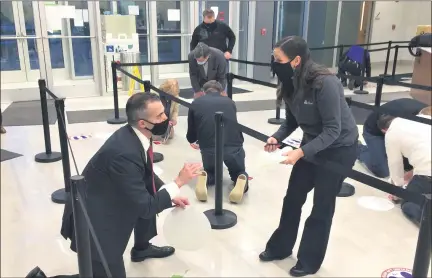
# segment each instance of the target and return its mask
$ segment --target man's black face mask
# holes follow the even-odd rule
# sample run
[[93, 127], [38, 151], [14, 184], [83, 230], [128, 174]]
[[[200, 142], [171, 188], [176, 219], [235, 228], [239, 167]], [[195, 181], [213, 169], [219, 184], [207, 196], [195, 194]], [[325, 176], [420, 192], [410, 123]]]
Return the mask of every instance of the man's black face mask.
[[160, 136], [165, 134], [168, 128], [169, 124], [169, 119], [166, 119], [165, 121], [158, 123], [153, 123], [147, 120], [143, 119], [141, 119], [153, 125], [153, 129], [152, 127], [151, 129], [145, 128], [150, 131], [153, 135]]

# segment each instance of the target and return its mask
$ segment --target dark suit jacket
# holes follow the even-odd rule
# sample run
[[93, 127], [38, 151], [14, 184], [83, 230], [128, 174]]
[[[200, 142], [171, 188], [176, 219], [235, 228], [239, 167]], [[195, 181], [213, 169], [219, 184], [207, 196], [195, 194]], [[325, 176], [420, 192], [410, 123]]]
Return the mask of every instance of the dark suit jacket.
[[[172, 206], [171, 199], [166, 190], [160, 190], [155, 194], [153, 189], [151, 168], [145, 162], [146, 153], [140, 141], [131, 126], [126, 125], [115, 132], [91, 159], [83, 171], [86, 182], [84, 197], [88, 213], [102, 249], [108, 261], [116, 260], [123, 255], [125, 249], [136, 222], [139, 218], [150, 219], [156, 216], [156, 214]], [[71, 239], [71, 249], [76, 252], [72, 208], [70, 200], [65, 207], [63, 218], [61, 233], [65, 239]], [[158, 176], [154, 175], [156, 191], [164, 184]], [[92, 244], [92, 259], [100, 260], [93, 243]]]
[[207, 75], [205, 74], [204, 67], [198, 64], [196, 60], [193, 55], [193, 52], [190, 53], [188, 57], [189, 63], [189, 71], [191, 84], [193, 88], [194, 92], [199, 92], [207, 81], [214, 80], [218, 81], [224, 89], [227, 83], [226, 79], [227, 67], [227, 60], [226, 60], [223, 52], [215, 48], [209, 47], [210, 51], [210, 55], [208, 59], [208, 64]]

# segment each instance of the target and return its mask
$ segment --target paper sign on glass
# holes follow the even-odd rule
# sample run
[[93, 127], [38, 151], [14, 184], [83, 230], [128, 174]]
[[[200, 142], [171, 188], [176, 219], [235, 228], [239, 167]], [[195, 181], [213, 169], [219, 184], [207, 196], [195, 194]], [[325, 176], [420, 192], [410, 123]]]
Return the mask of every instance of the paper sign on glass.
[[219, 12], [218, 7], [216, 6], [212, 7], [211, 6], [211, 10], [213, 10], [215, 14], [215, 18], [217, 19]]
[[180, 10], [178, 9], [168, 9], [167, 12], [167, 17], [168, 21], [180, 21]]
[[139, 6], [135, 5], [129, 5], [128, 7], [128, 11], [129, 15], [139, 15]]

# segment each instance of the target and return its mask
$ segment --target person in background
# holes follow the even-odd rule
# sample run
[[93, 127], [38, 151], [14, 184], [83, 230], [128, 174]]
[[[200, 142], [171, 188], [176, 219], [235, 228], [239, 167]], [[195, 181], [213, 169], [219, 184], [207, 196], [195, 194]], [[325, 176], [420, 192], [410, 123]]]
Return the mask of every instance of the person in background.
[[[291, 276], [297, 277], [315, 274], [320, 268], [325, 256], [335, 209], [336, 197], [340, 190], [343, 182], [355, 162], [358, 136], [358, 130], [352, 114], [344, 97], [343, 87], [337, 77], [325, 67], [317, 64], [311, 60], [310, 51], [305, 40], [300, 37], [292, 36], [283, 39], [276, 44], [274, 49], [275, 63], [275, 71], [282, 85], [281, 90], [285, 104], [286, 117], [285, 121], [274, 135], [268, 139], [264, 149], [269, 152], [275, 151], [286, 138], [299, 127], [303, 130], [303, 138], [300, 148], [284, 153], [280, 163], [293, 165], [286, 195], [283, 202], [283, 206], [279, 225], [270, 238], [265, 249], [259, 256], [261, 261], [281, 260], [291, 256], [297, 237], [302, 208], [310, 191], [314, 189], [313, 209], [310, 216], [306, 220], [297, 256], [298, 260], [295, 266], [289, 272]], [[330, 171], [319, 165], [328, 161], [344, 165], [347, 171], [346, 175]]]
[[[166, 184], [153, 172], [153, 156], [151, 136], [165, 134], [168, 124], [168, 120], [164, 112], [164, 108], [158, 95], [150, 93], [137, 93], [130, 97], [126, 105], [127, 124], [116, 131], [111, 136], [89, 161], [82, 174], [86, 180], [85, 199], [88, 215], [98, 239], [113, 277], [118, 278], [127, 278], [123, 258], [123, 254], [133, 232], [134, 238], [134, 245], [130, 254], [131, 262], [140, 262], [152, 258], [165, 258], [176, 252], [172, 246], [159, 247], [148, 242], [157, 235], [156, 220], [157, 214], [168, 208], [175, 206], [183, 207], [189, 204], [188, 199], [179, 196], [180, 188], [196, 177], [200, 172], [202, 165], [195, 163], [186, 163], [177, 176], [172, 182]], [[65, 204], [61, 233], [64, 238], [71, 240], [71, 249], [76, 252], [75, 231], [73, 217], [72, 204], [70, 200]], [[102, 262], [92, 237], [90, 237], [91, 254], [93, 277], [107, 277]], [[27, 277], [47, 277], [37, 266]]]
[[1, 134], [5, 134], [6, 132], [6, 131], [2, 124], [2, 114], [0, 111], [0, 128], [1, 126], [0, 132]]
[[222, 52], [216, 48], [210, 47], [205, 44], [200, 42], [193, 51], [191, 51], [188, 58], [189, 62], [189, 72], [191, 84], [194, 92], [194, 98], [196, 98], [203, 95], [202, 87], [207, 81], [214, 80], [218, 82], [225, 88], [227, 82], [226, 77], [227, 69], [225, 65], [225, 58]]
[[[338, 66], [338, 74], [350, 75], [355, 76], [361, 76], [362, 68], [364, 64], [365, 69], [366, 77], [371, 77], [371, 68], [370, 55], [368, 51], [366, 51], [366, 58], [365, 55], [365, 49], [360, 46], [354, 45], [349, 48], [340, 58]], [[351, 90], [360, 86], [362, 81], [357, 81], [351, 78], [350, 78], [348, 83], [348, 88]], [[347, 80], [345, 77], [339, 76], [344, 87], [347, 87]]]
[[[367, 145], [359, 144], [357, 156], [358, 160], [374, 175], [380, 178], [384, 178], [389, 176], [389, 169], [387, 161], [387, 157], [385, 143], [385, 135], [377, 125], [380, 114], [377, 112], [372, 112], [366, 120], [363, 126], [363, 138], [366, 144]], [[402, 98], [400, 99], [392, 100], [380, 106], [383, 108], [399, 112], [413, 116], [419, 114], [421, 110], [427, 106], [426, 104], [410, 98]], [[404, 160], [405, 170], [409, 172], [412, 168], [408, 161], [405, 157]]]
[[[431, 178], [432, 173], [431, 140], [431, 126], [427, 124], [412, 121], [387, 115], [381, 115], [377, 123], [378, 127], [386, 134], [385, 138], [385, 142], [391, 181], [395, 186], [403, 187], [407, 184], [406, 189], [415, 192], [422, 194], [431, 194], [432, 179]], [[402, 200], [401, 206], [403, 214], [416, 224], [420, 224], [422, 210], [421, 205], [407, 201]], [[412, 172], [407, 174], [404, 170], [404, 166], [402, 157], [406, 157], [413, 166]], [[429, 106], [421, 111], [418, 117], [431, 119], [431, 107]], [[397, 197], [393, 197], [393, 200], [397, 201]]]
[[[169, 120], [171, 127], [170, 129], [169, 127], [169, 134], [165, 135], [170, 139], [172, 139], [174, 135], [174, 126], [178, 125], [177, 124], [177, 121], [179, 109], [179, 103], [176, 102], [171, 100], [164, 96], [160, 96], [162, 102], [165, 108], [165, 113], [167, 116]], [[174, 79], [168, 79], [161, 84], [159, 88], [161, 90], [177, 98], [179, 97], [180, 88], [179, 87], [178, 81]]]
[[[223, 95], [224, 90], [222, 85], [216, 81], [212, 80], [207, 82], [203, 87], [205, 94], [192, 102], [188, 116], [188, 128], [186, 137], [188, 141], [194, 149], [200, 149], [201, 153], [204, 170], [201, 176], [198, 178], [195, 191], [198, 200], [203, 201], [207, 201], [207, 186], [216, 184], [214, 175], [215, 167], [215, 113], [219, 111], [224, 113], [224, 117], [231, 119], [237, 122], [236, 111], [236, 107], [234, 101]], [[245, 170], [245, 152], [243, 148], [244, 139], [242, 133], [233, 121], [225, 121], [224, 126], [225, 141], [224, 144], [224, 162], [228, 169], [231, 179], [235, 184], [229, 196], [229, 200], [234, 203], [238, 203], [242, 200], [243, 196], [248, 190], [248, 175]]]
[[191, 51], [196, 48], [199, 42], [202, 42], [209, 46], [217, 49], [221, 50], [226, 60], [226, 64], [228, 68], [228, 60], [231, 58], [233, 49], [236, 41], [236, 37], [234, 33], [230, 27], [226, 23], [216, 20], [215, 12], [211, 9], [207, 9], [203, 11], [203, 22], [196, 27], [193, 32], [191, 41], [190, 46]]

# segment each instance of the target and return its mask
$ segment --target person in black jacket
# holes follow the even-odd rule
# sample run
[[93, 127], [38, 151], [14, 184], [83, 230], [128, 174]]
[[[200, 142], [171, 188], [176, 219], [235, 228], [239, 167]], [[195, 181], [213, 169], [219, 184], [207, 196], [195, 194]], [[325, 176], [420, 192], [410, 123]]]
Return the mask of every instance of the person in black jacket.
[[[389, 176], [389, 170], [385, 145], [385, 135], [377, 125], [377, 122], [380, 116], [379, 112], [372, 112], [366, 120], [363, 126], [363, 138], [366, 144], [367, 145], [359, 145], [358, 154], [358, 160], [370, 171], [376, 176], [380, 178], [384, 178]], [[427, 106], [426, 104], [416, 100], [408, 98], [400, 98], [402, 99], [393, 100], [381, 105], [381, 107], [398, 112], [415, 116], [419, 114], [421, 110]], [[410, 171], [412, 167], [407, 159], [404, 157], [404, 167], [405, 171]]]
[[190, 50], [194, 50], [200, 41], [211, 47], [218, 49], [223, 52], [226, 60], [228, 60], [231, 58], [233, 49], [236, 41], [236, 37], [234, 33], [230, 27], [226, 23], [216, 20], [215, 12], [211, 9], [206, 9], [203, 13], [203, 23], [199, 24], [195, 29], [192, 35], [192, 39], [190, 45]]
[[215, 48], [207, 46], [206, 44], [200, 42], [194, 50], [190, 52], [188, 57], [189, 65], [189, 70], [190, 80], [194, 94], [194, 98], [202, 96], [203, 92], [202, 88], [204, 84], [208, 81], [213, 80], [218, 81], [224, 88], [227, 83], [226, 74], [227, 72], [226, 61], [221, 51]]
[[[340, 58], [338, 66], [338, 75], [341, 74], [355, 76], [360, 77], [362, 73], [362, 68], [364, 67], [366, 77], [371, 77], [371, 65], [370, 56], [369, 52], [360, 46], [354, 45], [349, 48]], [[350, 78], [347, 85], [347, 78], [340, 76], [341, 81], [344, 87], [348, 86], [351, 91], [355, 88], [360, 87], [361, 82]]]
[[188, 128], [186, 137], [188, 141], [194, 149], [200, 149], [201, 153], [204, 170], [202, 174], [198, 179], [195, 192], [198, 200], [203, 201], [207, 201], [207, 185], [214, 185], [215, 181], [214, 173], [215, 169], [215, 113], [219, 111], [224, 113], [224, 118], [231, 119], [225, 121], [224, 126], [225, 141], [224, 144], [224, 162], [228, 169], [231, 179], [235, 185], [229, 196], [229, 200], [234, 203], [239, 203], [242, 199], [244, 194], [248, 189], [248, 175], [245, 170], [245, 152], [243, 148], [244, 139], [241, 132], [233, 121], [237, 122], [236, 113], [236, 107], [234, 101], [224, 95], [224, 90], [221, 84], [213, 80], [206, 83], [203, 87], [205, 94], [193, 101], [189, 110], [188, 119]]
[[[82, 174], [85, 178], [87, 186], [84, 196], [88, 214], [113, 277], [119, 278], [126, 277], [125, 267], [123, 261], [123, 254], [133, 230], [134, 234], [134, 246], [131, 252], [131, 260], [137, 263], [149, 258], [162, 258], [172, 255], [175, 250], [171, 247], [157, 247], [148, 242], [157, 234], [156, 227], [156, 215], [167, 208], [171, 208], [173, 203], [177, 206], [184, 206], [189, 204], [188, 199], [178, 196], [179, 188], [198, 175], [201, 165], [197, 164], [186, 164], [173, 182], [166, 184], [153, 172], [151, 135], [164, 135], [168, 125], [168, 120], [164, 112], [164, 108], [157, 94], [139, 93], [130, 97], [126, 106], [128, 124], [117, 130], [104, 144], [89, 161]], [[71, 239], [71, 250], [76, 251], [72, 206], [70, 200], [65, 204], [61, 233], [66, 239]], [[94, 277], [107, 277], [94, 243], [91, 237], [91, 256]], [[35, 268], [27, 277], [45, 277], [39, 268]]]
[[[316, 273], [320, 268], [326, 253], [335, 207], [336, 197], [340, 190], [343, 182], [355, 162], [358, 136], [357, 126], [344, 97], [343, 87], [337, 77], [326, 68], [313, 62], [310, 57], [310, 51], [305, 40], [300, 37], [295, 36], [285, 38], [278, 42], [274, 47], [275, 65], [275, 71], [282, 85], [281, 89], [285, 103], [286, 119], [277, 132], [269, 138], [264, 148], [268, 152], [276, 150], [283, 140], [299, 127], [303, 130], [303, 138], [300, 148], [284, 153], [281, 163], [294, 165], [292, 169], [287, 192], [284, 201], [279, 225], [267, 243], [265, 250], [259, 256], [262, 261], [280, 260], [290, 256], [296, 240], [301, 216], [301, 210], [309, 192], [314, 188], [314, 195], [312, 212], [306, 221], [298, 253], [298, 262], [290, 271], [291, 276], [298, 277]], [[319, 165], [328, 161], [340, 164], [347, 171], [346, 175], [333, 172]]]

